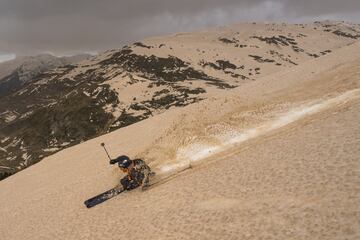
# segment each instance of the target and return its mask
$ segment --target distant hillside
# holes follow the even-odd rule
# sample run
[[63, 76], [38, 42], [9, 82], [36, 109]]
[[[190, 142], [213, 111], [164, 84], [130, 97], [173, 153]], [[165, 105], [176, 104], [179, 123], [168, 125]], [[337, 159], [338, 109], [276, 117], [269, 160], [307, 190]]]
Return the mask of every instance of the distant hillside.
[[39, 71], [37, 76], [30, 77], [31, 81], [21, 80], [26, 74], [20, 71], [0, 82], [27, 82], [20, 89], [0, 98], [0, 173], [2, 178], [21, 170], [60, 150], [122, 127], [124, 127], [163, 112], [170, 108], [185, 106], [209, 98], [217, 93], [238, 87], [247, 81], [256, 81], [269, 74], [284, 71], [313, 59], [330, 54], [335, 50], [360, 40], [360, 25], [326, 21], [309, 24], [263, 24], [257, 23], [241, 24], [193, 33], [181, 33], [170, 36], [158, 37], [144, 40], [118, 50], [111, 50], [76, 64], [69, 64], [47, 71]]
[[2, 63], [0, 63], [0, 97], [5, 96], [15, 91], [20, 89], [23, 85], [33, 80], [41, 74], [51, 69], [58, 67], [76, 63], [90, 57], [90, 55], [86, 54], [77, 55], [69, 57], [56, 57], [52, 55], [48, 54], [41, 54], [41, 55], [25, 57], [20, 57], [16, 59]]

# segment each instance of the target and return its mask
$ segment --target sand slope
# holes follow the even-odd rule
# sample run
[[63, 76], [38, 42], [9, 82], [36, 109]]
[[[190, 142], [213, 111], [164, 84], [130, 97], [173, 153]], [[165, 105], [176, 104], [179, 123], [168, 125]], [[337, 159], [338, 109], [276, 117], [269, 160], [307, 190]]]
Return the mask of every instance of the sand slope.
[[[181, 109], [172, 109], [165, 113], [62, 151], [23, 171], [0, 182], [0, 236], [4, 239], [213, 239], [359, 239], [360, 167], [360, 78], [359, 42], [320, 58], [295, 67], [287, 71], [268, 76], [227, 93]], [[189, 156], [197, 156], [191, 163], [193, 168], [178, 175], [170, 181], [144, 192], [137, 190], [125, 193], [90, 210], [83, 206], [84, 200], [115, 185], [121, 176], [117, 169], [108, 165], [108, 159], [98, 144], [105, 141], [113, 156], [123, 153], [144, 158], [162, 176], [173, 173], [189, 164]]]

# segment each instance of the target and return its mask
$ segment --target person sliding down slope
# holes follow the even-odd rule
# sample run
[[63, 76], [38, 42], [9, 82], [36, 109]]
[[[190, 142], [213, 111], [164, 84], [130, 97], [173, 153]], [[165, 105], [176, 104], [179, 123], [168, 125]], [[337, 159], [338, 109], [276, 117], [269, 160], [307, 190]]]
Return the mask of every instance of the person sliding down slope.
[[143, 190], [147, 189], [150, 185], [149, 184], [149, 177], [155, 175], [155, 173], [151, 171], [150, 167], [142, 160], [140, 159], [136, 159], [132, 160], [128, 157], [124, 155], [121, 156], [115, 159], [110, 160], [110, 164], [114, 164], [118, 163], [119, 168], [125, 173], [126, 173], [126, 176], [121, 179], [120, 182], [124, 189], [127, 190], [131, 190], [141, 186]]

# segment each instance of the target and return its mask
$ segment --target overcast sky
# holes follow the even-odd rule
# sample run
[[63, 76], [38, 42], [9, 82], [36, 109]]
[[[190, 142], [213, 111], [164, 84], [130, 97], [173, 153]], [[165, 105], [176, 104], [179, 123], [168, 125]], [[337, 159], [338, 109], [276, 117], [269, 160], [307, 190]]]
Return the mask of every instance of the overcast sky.
[[114, 48], [119, 48], [126, 43], [150, 36], [181, 31], [190, 31], [210, 27], [245, 21], [278, 21], [299, 22], [332, 19], [360, 22], [360, 0], [273, 0], [269, 1], [257, 0], [0, 0], [0, 60], [14, 55], [10, 54], [25, 55], [49, 52], [59, 55], [69, 54], [77, 52], [94, 52]]

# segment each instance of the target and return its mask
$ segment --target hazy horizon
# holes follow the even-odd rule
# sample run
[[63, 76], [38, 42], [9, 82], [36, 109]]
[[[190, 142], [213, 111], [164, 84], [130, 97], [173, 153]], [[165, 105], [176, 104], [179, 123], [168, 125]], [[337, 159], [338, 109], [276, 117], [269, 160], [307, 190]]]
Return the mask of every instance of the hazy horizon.
[[360, 1], [352, 0], [337, 1], [333, 0], [321, 0], [315, 1], [305, 0], [296, 2], [288, 0], [274, 0], [270, 1], [258, 0], [246, 1], [226, 0], [220, 2], [212, 0], [185, 1], [163, 0], [149, 0], [145, 2], [140, 0], [124, 1], [107, 0], [100, 2], [93, 0], [81, 0], [74, 2], [66, 0], [60, 2], [53, 0], [3, 0], [0, 4], [0, 62], [19, 56], [30, 55], [36, 55], [42, 53], [50, 53], [57, 56], [72, 55], [84, 52], [97, 53], [108, 49], [119, 48], [130, 42], [153, 36], [186, 31], [194, 31], [206, 28], [220, 26], [242, 22], [285, 22], [294, 23], [311, 22], [327, 19], [360, 23]]

